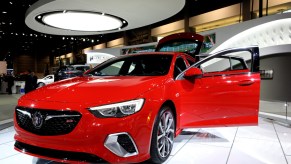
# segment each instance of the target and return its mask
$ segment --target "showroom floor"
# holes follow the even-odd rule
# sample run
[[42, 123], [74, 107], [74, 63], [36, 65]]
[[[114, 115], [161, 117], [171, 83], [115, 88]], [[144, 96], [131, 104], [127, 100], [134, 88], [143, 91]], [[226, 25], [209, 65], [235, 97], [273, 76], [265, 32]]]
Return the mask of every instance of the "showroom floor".
[[[175, 140], [173, 151], [168, 161], [164, 162], [170, 164], [191, 164], [238, 164], [291, 164], [291, 128], [283, 126], [275, 122], [263, 118], [259, 118], [259, 126], [239, 127], [213, 128], [189, 129], [184, 130]], [[15, 132], [13, 126], [0, 131], [0, 164], [16, 164], [20, 163], [25, 164], [52, 164], [53, 162], [35, 158], [18, 152], [13, 149], [13, 136]]]

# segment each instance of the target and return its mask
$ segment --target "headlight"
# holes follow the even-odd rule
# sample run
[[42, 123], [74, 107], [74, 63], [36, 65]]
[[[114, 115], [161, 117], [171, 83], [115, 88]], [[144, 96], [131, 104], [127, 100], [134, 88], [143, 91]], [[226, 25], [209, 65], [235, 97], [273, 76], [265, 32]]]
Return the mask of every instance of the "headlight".
[[94, 107], [89, 108], [89, 111], [97, 117], [122, 117], [127, 116], [133, 114], [137, 112], [142, 108], [144, 101], [144, 99], [136, 99], [138, 100], [134, 100], [118, 103], [112, 104], [100, 106]]

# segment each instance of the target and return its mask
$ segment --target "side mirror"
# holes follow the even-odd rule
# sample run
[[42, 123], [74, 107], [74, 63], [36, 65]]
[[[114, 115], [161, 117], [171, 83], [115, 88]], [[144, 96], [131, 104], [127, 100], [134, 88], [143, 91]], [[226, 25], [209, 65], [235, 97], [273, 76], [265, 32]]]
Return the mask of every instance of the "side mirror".
[[194, 67], [193, 67], [189, 69], [184, 73], [184, 77], [186, 78], [189, 78], [202, 75], [202, 73], [201, 69]]

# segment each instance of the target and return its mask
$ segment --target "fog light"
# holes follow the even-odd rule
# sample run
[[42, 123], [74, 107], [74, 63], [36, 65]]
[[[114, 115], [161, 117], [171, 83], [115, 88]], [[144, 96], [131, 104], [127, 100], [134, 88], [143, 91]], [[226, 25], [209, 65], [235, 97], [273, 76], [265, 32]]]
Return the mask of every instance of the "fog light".
[[113, 153], [121, 157], [128, 157], [133, 156], [138, 154], [138, 151], [136, 146], [133, 140], [129, 134], [125, 132], [121, 133], [109, 134], [105, 141], [104, 146]]

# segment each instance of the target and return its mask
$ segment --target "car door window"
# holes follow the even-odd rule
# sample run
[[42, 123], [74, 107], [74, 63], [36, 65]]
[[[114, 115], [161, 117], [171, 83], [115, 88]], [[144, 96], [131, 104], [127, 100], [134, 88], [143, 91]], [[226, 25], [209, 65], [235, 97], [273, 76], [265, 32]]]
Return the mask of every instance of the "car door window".
[[174, 78], [175, 78], [183, 71], [188, 67], [186, 65], [183, 58], [182, 57], [178, 57], [176, 60], [174, 70]]
[[225, 55], [217, 57], [207, 61], [200, 65], [200, 67], [204, 73], [221, 73], [229, 71], [240, 71], [238, 70], [245, 71], [249, 71], [245, 61], [246, 59], [243, 57], [237, 54], [230, 53], [230, 54]]
[[215, 59], [208, 61], [202, 64], [201, 65], [201, 69], [202, 69], [204, 73], [214, 72], [218, 72], [225, 71], [230, 69], [230, 63], [228, 59], [219, 59], [215, 58]]
[[245, 69], [245, 67], [243, 63], [244, 62], [236, 59], [231, 58], [233, 59], [230, 59], [231, 67], [232, 65], [232, 70], [236, 70]]

